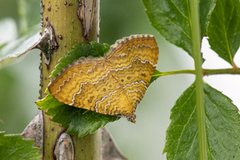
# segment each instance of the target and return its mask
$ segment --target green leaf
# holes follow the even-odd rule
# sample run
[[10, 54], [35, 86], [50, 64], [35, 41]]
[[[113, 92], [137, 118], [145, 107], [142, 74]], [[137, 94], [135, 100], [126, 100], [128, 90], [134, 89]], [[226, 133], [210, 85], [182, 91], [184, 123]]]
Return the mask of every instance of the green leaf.
[[[20, 0], [16, 1], [1, 1], [1, 6], [0, 15], [0, 68], [9, 64], [19, 61], [19, 57], [23, 57], [23, 55], [27, 54], [30, 48], [39, 41], [41, 37], [39, 33], [41, 31], [41, 27], [40, 22], [41, 18], [39, 16], [40, 9], [39, 0]], [[4, 46], [1, 44], [4, 43]]]
[[233, 66], [235, 66], [233, 59], [239, 47], [240, 35], [240, 7], [239, 0], [219, 0], [221, 1], [217, 1], [216, 6], [212, 14], [207, 33], [208, 31], [209, 40], [208, 40], [212, 50], [213, 50], [222, 58]]
[[207, 35], [207, 28], [209, 24], [209, 20], [214, 9], [215, 5], [215, 4], [217, 0], [201, 0], [199, 1], [200, 13], [200, 21], [201, 37], [202, 39], [202, 37]]
[[[48, 90], [44, 91], [47, 95], [45, 98], [36, 102], [36, 105], [40, 107], [41, 110], [48, 110], [46, 114], [53, 115], [52, 121], [62, 124], [62, 127], [68, 128], [66, 132], [73, 135], [77, 134], [80, 137], [82, 137], [89, 133], [94, 133], [98, 128], [105, 126], [109, 122], [116, 121], [119, 117], [101, 114], [83, 109], [70, 106], [58, 101], [50, 94]], [[110, 46], [106, 44], [103, 45], [96, 42], [92, 42], [89, 44], [75, 45], [73, 49], [68, 52], [69, 54], [64, 57], [60, 59], [60, 63], [56, 67], [56, 68], [52, 73], [51, 78], [55, 77], [61, 70], [81, 57], [86, 57], [90, 56], [97, 57], [103, 56], [109, 50]]]
[[[170, 42], [183, 49], [189, 53], [189, 55], [193, 56], [192, 49], [191, 27], [190, 12], [190, 7], [188, 1], [176, 0], [172, 1], [166, 0], [142, 0], [146, 8], [146, 12], [151, 23], [160, 33], [163, 36]], [[200, 10], [201, 38], [206, 32], [206, 27], [207, 27], [210, 15], [213, 9], [215, 0], [200, 0]]]
[[39, 27], [35, 27], [26, 35], [18, 37], [19, 38], [10, 41], [4, 44], [4, 46], [0, 47], [0, 67], [6, 65], [15, 61], [20, 57], [27, 53], [28, 53], [29, 49], [35, 45], [40, 39], [41, 37], [39, 33], [40, 32]]
[[153, 82], [160, 77], [159, 74], [163, 73], [161, 72], [156, 69], [155, 70], [149, 83], [149, 85]]
[[67, 131], [68, 134], [74, 135], [78, 134], [79, 137], [82, 137], [89, 133], [93, 133], [98, 129], [105, 126], [108, 122], [113, 122], [120, 118], [113, 116], [101, 114], [83, 109], [70, 106], [58, 101], [50, 94], [48, 90], [46, 90], [47, 96], [43, 99], [36, 102], [36, 105], [39, 106], [41, 110], [45, 110], [48, 109], [47, 113], [45, 114], [52, 115], [53, 115], [52, 121], [62, 124], [62, 127], [64, 127], [68, 128]]
[[24, 139], [23, 140], [22, 135], [5, 135], [5, 133], [4, 132], [0, 132], [0, 159], [3, 160], [40, 160], [41, 157], [39, 153], [38, 153], [40, 149], [35, 147], [32, 147], [34, 143], [34, 140], [28, 139]]
[[59, 106], [63, 105], [63, 103], [58, 101], [58, 100], [51, 96], [50, 92], [49, 92], [47, 88], [45, 92], [46, 96], [41, 100], [39, 100], [35, 102], [37, 106], [41, 107], [41, 110], [45, 110]]
[[[232, 104], [231, 100], [220, 92], [211, 87], [207, 84], [204, 84], [204, 103], [205, 107], [207, 140], [208, 159], [214, 159], [218, 160], [225, 159], [240, 159], [240, 116], [238, 112], [238, 108]], [[182, 158], [191, 160], [199, 158], [198, 134], [196, 106], [196, 89], [194, 82], [179, 98], [176, 102], [175, 106], [172, 108], [171, 121], [170, 125], [167, 130], [166, 141], [165, 147], [163, 152], [167, 152], [167, 158], [170, 159], [182, 159]]]
[[89, 133], [93, 133], [101, 127], [104, 127], [107, 123], [115, 121], [120, 118], [115, 116], [105, 115], [97, 113], [83, 109], [81, 109], [74, 107], [66, 105], [61, 105], [63, 106], [59, 106], [56, 108], [52, 108], [48, 110], [47, 114], [54, 115], [52, 114], [56, 115], [52, 118], [52, 121], [62, 124], [62, 128], [63, 127], [69, 128], [67, 129], [67, 133], [73, 135], [78, 134], [78, 137], [82, 137]]

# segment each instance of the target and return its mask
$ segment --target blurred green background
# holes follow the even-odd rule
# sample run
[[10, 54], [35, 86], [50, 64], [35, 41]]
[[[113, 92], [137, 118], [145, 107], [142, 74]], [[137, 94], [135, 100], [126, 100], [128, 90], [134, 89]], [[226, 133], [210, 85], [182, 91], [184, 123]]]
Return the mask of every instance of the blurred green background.
[[[194, 76], [190, 75], [179, 75], [173, 76], [162, 77], [150, 85], [147, 91], [144, 98], [138, 106], [137, 111], [137, 124], [129, 123], [124, 117], [118, 121], [107, 125], [121, 151], [130, 160], [161, 160], [166, 159], [162, 153], [165, 141], [165, 132], [170, 122], [170, 110], [176, 100], [181, 94], [194, 80]], [[100, 42], [103, 43], [113, 44], [117, 39], [134, 34], [153, 34], [155, 37], [159, 46], [159, 59], [157, 69], [161, 71], [166, 71], [184, 69], [193, 69], [193, 61], [186, 53], [167, 42], [151, 25], [144, 11], [144, 7], [141, 0], [101, 0], [100, 13], [101, 17], [100, 28]], [[39, 51], [35, 50], [29, 53], [22, 61], [13, 64], [0, 70], [0, 131], [6, 130], [9, 133], [21, 133], [26, 126], [35, 116], [38, 112], [37, 106], [33, 103], [38, 99], [39, 93], [39, 80], [40, 73], [38, 68], [40, 62]], [[8, 21], [8, 27], [0, 28], [0, 42], [8, 39], [15, 38], [19, 35], [21, 28], [24, 24], [19, 19], [19, 3], [23, 0], [0, 0], [0, 22], [4, 20]], [[27, 16], [27, 22], [28, 26], [33, 26], [38, 24], [40, 29], [40, 0], [24, 0], [28, 3], [25, 4]]]

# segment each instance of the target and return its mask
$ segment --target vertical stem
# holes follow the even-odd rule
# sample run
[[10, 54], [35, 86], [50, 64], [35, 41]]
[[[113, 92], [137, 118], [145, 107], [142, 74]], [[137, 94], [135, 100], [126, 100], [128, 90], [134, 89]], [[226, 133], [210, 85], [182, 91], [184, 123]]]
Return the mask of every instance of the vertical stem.
[[196, 92], [197, 108], [198, 128], [198, 132], [199, 148], [200, 160], [207, 160], [207, 154], [206, 135], [205, 116], [204, 100], [203, 93], [203, 80], [202, 67], [201, 69], [202, 64], [202, 60], [200, 50], [200, 34], [199, 15], [199, 10], [198, 6], [199, 2], [198, 0], [189, 0], [190, 2], [191, 15], [192, 29], [192, 33], [193, 51], [193, 55], [195, 62], [196, 85]]
[[[68, 50], [71, 50], [72, 46], [76, 44], [88, 43], [90, 41], [98, 41], [99, 27], [99, 10], [96, 10], [92, 27], [89, 36], [87, 40], [83, 37], [82, 24], [77, 15], [77, 11], [82, 4], [80, 6], [78, 0], [69, 0], [65, 1], [53, 0], [41, 0], [42, 2], [41, 7], [42, 5], [43, 26], [42, 31], [44, 31], [44, 28], [47, 22], [51, 24], [54, 29], [57, 42], [59, 46], [57, 50], [53, 51], [49, 68], [47, 67], [42, 56], [42, 74], [42, 97], [45, 97], [44, 92], [50, 80], [48, 78], [60, 58], [66, 55]], [[100, 139], [98, 135], [98, 130], [93, 134], [89, 134], [84, 137], [80, 138], [76, 136], [71, 136], [73, 141], [74, 147], [74, 159], [77, 160], [79, 159], [84, 160], [99, 160], [101, 156], [100, 155]], [[44, 133], [43, 156], [43, 160], [53, 160], [52, 151], [58, 136], [62, 129], [60, 124], [50, 121], [51, 117], [45, 114], [44, 115]], [[99, 3], [96, 3], [96, 7], [99, 8]], [[99, 2], [99, 0], [96, 1]]]
[[20, 0], [16, 2], [18, 2], [18, 10], [20, 18], [21, 34], [23, 35], [27, 33], [28, 31], [28, 27], [26, 15], [26, 6], [25, 8], [26, 4], [26, 1], [24, 0]]

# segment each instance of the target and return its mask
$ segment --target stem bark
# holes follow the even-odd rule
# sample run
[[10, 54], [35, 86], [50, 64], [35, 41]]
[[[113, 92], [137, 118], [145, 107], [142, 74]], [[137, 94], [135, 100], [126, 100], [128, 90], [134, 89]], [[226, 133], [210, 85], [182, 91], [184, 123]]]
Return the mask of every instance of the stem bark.
[[[78, 44], [87, 43], [91, 41], [98, 41], [99, 29], [99, 1], [97, 0], [96, 7], [92, 28], [89, 35], [88, 40], [83, 37], [82, 24], [77, 15], [77, 11], [79, 8], [79, 1], [75, 0], [62, 1], [56, 0], [42, 0], [42, 17], [43, 23], [42, 32], [45, 28], [45, 24], [48, 22], [52, 25], [55, 31], [55, 35], [59, 46], [57, 50], [52, 52], [49, 68], [47, 67], [42, 56], [42, 66], [39, 68], [42, 68], [41, 82], [42, 90], [42, 97], [45, 97], [44, 92], [47, 86], [50, 81], [48, 78], [53, 70], [59, 59], [67, 54], [67, 51], [71, 49], [73, 45]], [[79, 138], [76, 136], [71, 136], [73, 141], [74, 147], [74, 159], [89, 160], [99, 160], [101, 156], [100, 155], [100, 142], [99, 132], [97, 131], [93, 134], [89, 134], [85, 137]], [[54, 160], [53, 149], [58, 137], [60, 133], [63, 129], [59, 124], [51, 121], [51, 117], [45, 114], [44, 115], [44, 127], [43, 160]]]

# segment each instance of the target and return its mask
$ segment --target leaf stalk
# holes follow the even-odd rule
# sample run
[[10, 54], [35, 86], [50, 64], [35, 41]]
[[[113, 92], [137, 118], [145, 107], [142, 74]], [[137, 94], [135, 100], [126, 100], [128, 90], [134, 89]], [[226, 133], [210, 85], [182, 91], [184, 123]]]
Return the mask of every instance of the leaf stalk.
[[[239, 74], [240, 76], [240, 68], [235, 69], [233, 68], [226, 68], [224, 69], [202, 69], [202, 72], [203, 76], [215, 75], [226, 74]], [[153, 75], [153, 77], [158, 77], [171, 75], [184, 74], [195, 74], [195, 70], [187, 69], [185, 70], [181, 70], [171, 71], [161, 72]]]

